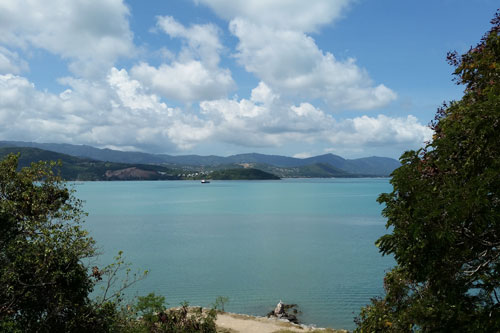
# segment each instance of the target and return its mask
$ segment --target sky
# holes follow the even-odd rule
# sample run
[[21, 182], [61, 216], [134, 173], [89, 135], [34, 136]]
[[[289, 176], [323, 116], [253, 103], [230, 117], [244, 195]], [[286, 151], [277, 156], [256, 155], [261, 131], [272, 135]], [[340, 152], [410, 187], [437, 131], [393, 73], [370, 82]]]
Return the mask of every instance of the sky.
[[406, 150], [422, 147], [433, 136], [428, 124], [443, 101], [460, 99], [464, 88], [452, 82], [453, 68], [446, 63], [446, 52], [454, 50], [463, 53], [479, 42], [499, 6], [497, 0], [433, 0], [411, 1], [389, 0], [102, 0], [0, 0], [0, 140], [13, 140], [91, 145], [102, 148], [172, 154], [227, 155], [252, 152], [302, 157], [333, 153], [347, 158], [382, 156], [397, 158]]

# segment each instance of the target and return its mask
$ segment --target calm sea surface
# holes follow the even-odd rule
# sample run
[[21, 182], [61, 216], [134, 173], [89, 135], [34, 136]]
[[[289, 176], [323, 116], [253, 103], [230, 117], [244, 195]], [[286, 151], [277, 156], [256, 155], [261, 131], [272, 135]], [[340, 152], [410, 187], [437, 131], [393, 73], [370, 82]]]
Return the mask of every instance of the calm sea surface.
[[306, 323], [337, 328], [353, 328], [353, 318], [372, 296], [381, 295], [384, 272], [394, 264], [391, 258], [381, 256], [374, 245], [375, 240], [385, 232], [385, 221], [380, 214], [382, 208], [376, 201], [378, 194], [392, 190], [388, 179], [295, 179], [275, 181], [213, 181], [209, 184], [202, 184], [198, 181], [112, 182], [87, 182], [76, 185], [77, 196], [85, 201], [85, 210], [89, 213], [84, 226], [96, 240], [102, 254], [98, 260], [102, 263], [109, 263], [119, 250], [123, 250], [126, 257], [137, 268], [150, 270], [150, 275], [130, 289], [130, 293], [144, 295], [152, 291], [165, 296], [169, 305], [174, 306], [185, 300], [194, 305], [208, 306], [219, 296], [230, 297], [225, 309], [232, 312], [262, 315], [273, 309], [277, 302], [297, 303], [302, 312], [300, 319]]

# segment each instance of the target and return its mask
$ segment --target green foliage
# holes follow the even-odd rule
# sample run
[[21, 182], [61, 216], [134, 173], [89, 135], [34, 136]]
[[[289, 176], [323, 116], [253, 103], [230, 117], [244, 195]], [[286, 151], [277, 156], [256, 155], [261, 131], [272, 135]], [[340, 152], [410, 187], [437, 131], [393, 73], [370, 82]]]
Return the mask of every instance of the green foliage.
[[215, 309], [204, 310], [200, 307], [189, 307], [187, 302], [183, 303], [179, 308], [174, 308], [165, 310], [164, 304], [165, 298], [161, 296], [156, 296], [153, 292], [144, 297], [138, 297], [138, 301], [135, 305], [128, 307], [127, 311], [122, 312], [122, 316], [119, 320], [120, 324], [120, 332], [134, 332], [183, 333], [216, 333], [216, 327], [215, 322], [217, 313]]
[[250, 168], [237, 168], [235, 169], [217, 170], [210, 174], [210, 179], [219, 180], [276, 180], [281, 179], [277, 176], [269, 173], [258, 169]]
[[114, 303], [118, 306], [122, 304], [125, 300], [125, 296], [124, 291], [132, 285], [147, 277], [148, 271], [132, 273], [131, 264], [126, 262], [123, 257], [123, 252], [119, 251], [117, 256], [114, 257], [114, 261], [100, 270], [96, 265], [92, 269], [92, 275], [96, 280], [96, 286], [101, 286], [101, 294], [96, 297], [96, 304]]
[[218, 296], [216, 299], [214, 305], [213, 303], [213, 307], [216, 311], [217, 310], [224, 312], [224, 307], [227, 302], [229, 302], [229, 298], [224, 296]]
[[216, 312], [213, 308], [205, 312], [201, 307], [189, 308], [187, 302], [178, 309], [172, 309], [159, 314], [159, 326], [161, 330], [158, 332], [165, 332], [172, 333], [176, 332], [195, 333], [199, 332], [202, 333], [216, 333], [216, 327], [215, 323], [216, 317]]
[[102, 327], [100, 310], [93, 308], [88, 296], [94, 284], [81, 260], [95, 255], [94, 242], [79, 225], [82, 214], [80, 201], [74, 198], [59, 177], [55, 176], [51, 169], [56, 163], [36, 163], [17, 172], [18, 156], [10, 155], [0, 163], [0, 327], [6, 331], [70, 331], [78, 327]]
[[157, 314], [165, 309], [165, 297], [161, 296], [157, 296], [153, 293], [151, 293], [146, 296], [142, 297], [138, 297], [137, 305], [136, 303], [135, 308], [137, 312], [143, 319], [146, 323], [151, 324], [157, 321]]
[[[83, 263], [96, 254], [93, 239], [79, 226], [82, 216], [81, 203], [52, 170], [56, 163], [40, 162], [18, 170], [19, 155], [8, 155], [0, 164], [0, 332], [199, 332], [215, 332], [216, 311], [191, 310], [185, 305], [178, 310], [164, 311], [164, 297], [152, 294], [138, 298], [136, 305], [124, 305], [124, 290], [146, 276], [147, 272], [132, 274], [130, 265], [125, 262], [120, 252], [113, 263], [101, 269], [94, 267], [90, 269]], [[98, 284], [102, 285], [102, 294], [94, 299], [88, 297]]]
[[493, 27], [483, 38], [479, 45], [460, 57], [455, 52], [448, 55], [449, 62], [456, 67], [455, 74], [457, 83], [467, 86], [462, 100], [445, 105], [439, 109], [435, 120], [432, 124], [435, 134], [432, 141], [423, 150], [406, 152], [401, 158], [402, 166], [394, 171], [392, 180], [393, 192], [380, 195], [379, 202], [386, 205], [382, 214], [388, 218], [387, 227], [392, 229], [392, 233], [379, 238], [377, 245], [383, 254], [392, 254], [398, 263], [395, 269], [387, 274], [384, 283], [386, 294], [384, 298], [372, 300], [356, 320], [359, 332], [395, 331], [472, 332], [500, 332], [500, 172], [500, 11], [492, 22]]
[[362, 175], [350, 173], [335, 167], [327, 163], [314, 163], [314, 164], [292, 167], [281, 167], [263, 164], [256, 165], [255, 167], [267, 172], [274, 174], [282, 178], [295, 178], [299, 177], [306, 178], [327, 178], [338, 177], [351, 178], [362, 177]]

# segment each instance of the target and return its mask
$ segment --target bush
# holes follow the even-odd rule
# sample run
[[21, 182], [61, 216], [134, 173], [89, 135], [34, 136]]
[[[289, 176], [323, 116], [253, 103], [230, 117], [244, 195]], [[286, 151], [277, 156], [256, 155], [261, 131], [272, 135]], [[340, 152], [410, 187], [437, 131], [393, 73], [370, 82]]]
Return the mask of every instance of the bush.
[[[81, 208], [81, 203], [52, 170], [56, 163], [39, 162], [18, 171], [18, 156], [10, 154], [0, 164], [0, 332], [215, 332], [216, 310], [189, 309], [185, 303], [180, 309], [164, 311], [164, 297], [152, 294], [138, 298], [136, 305], [124, 306], [124, 290], [146, 275], [130, 274], [130, 266], [125, 263], [120, 252], [114, 262], [101, 270], [97, 266], [90, 269], [83, 262], [96, 254], [94, 241], [80, 226], [81, 218], [85, 215]], [[104, 285], [103, 294], [95, 299], [90, 299], [90, 294], [99, 282]]]
[[137, 303], [129, 308], [129, 310], [120, 318], [121, 326], [123, 332], [139, 332], [172, 333], [193, 333], [197, 332], [204, 333], [216, 333], [216, 328], [215, 322], [216, 318], [216, 309], [204, 310], [200, 307], [189, 307], [187, 302], [180, 306], [182, 307], [165, 310], [164, 297], [151, 293], [143, 297], [138, 297]]
[[59, 177], [53, 174], [51, 168], [56, 165], [43, 162], [33, 164], [28, 168], [17, 171], [18, 156], [10, 155], [0, 163], [0, 327], [8, 331], [71, 331], [79, 327], [89, 327], [104, 329], [105, 322], [99, 319], [101, 315], [93, 305], [88, 296], [94, 287], [94, 282], [81, 261], [95, 254], [94, 242], [79, 225], [82, 214], [80, 201], [74, 198]]
[[396, 331], [469, 332], [500, 332], [500, 94], [500, 11], [492, 21], [493, 26], [476, 47], [460, 57], [455, 53], [448, 54], [448, 61], [456, 67], [455, 73], [457, 82], [466, 86], [463, 99], [440, 108], [432, 125], [435, 133], [432, 141], [422, 150], [406, 152], [401, 158], [402, 166], [393, 172], [392, 178], [393, 192], [380, 195], [378, 201], [386, 205], [382, 215], [388, 218], [387, 227], [392, 229], [392, 233], [379, 238], [377, 245], [383, 254], [393, 254], [397, 263], [396, 267], [386, 275], [384, 283], [386, 294], [385, 298], [375, 299], [364, 309], [356, 320], [358, 332]]

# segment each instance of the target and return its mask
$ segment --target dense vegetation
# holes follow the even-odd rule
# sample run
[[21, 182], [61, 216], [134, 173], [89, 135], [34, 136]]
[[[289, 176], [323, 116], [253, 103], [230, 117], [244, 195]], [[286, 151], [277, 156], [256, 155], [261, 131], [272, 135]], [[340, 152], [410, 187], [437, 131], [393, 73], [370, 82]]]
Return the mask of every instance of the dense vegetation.
[[237, 168], [235, 169], [229, 169], [213, 171], [210, 175], [210, 179], [219, 180], [279, 180], [280, 178], [275, 175], [258, 169], [250, 168]]
[[373, 174], [355, 174], [347, 172], [332, 166], [331, 164], [325, 163], [316, 163], [308, 165], [295, 167], [280, 167], [265, 165], [256, 165], [255, 167], [276, 175], [282, 178], [348, 178], [369, 177], [373, 177], [377, 175]]
[[402, 166], [392, 174], [393, 191], [380, 196], [378, 201], [386, 205], [383, 213], [388, 219], [387, 226], [393, 232], [380, 238], [377, 243], [382, 254], [392, 254], [397, 262], [396, 267], [386, 275], [384, 282], [386, 297], [372, 300], [371, 304], [363, 309], [357, 320], [358, 332], [413, 332], [500, 332], [500, 10], [492, 21], [493, 26], [477, 46], [460, 57], [455, 52], [448, 55], [449, 62], [455, 67], [456, 83], [465, 85], [465, 93], [460, 101], [450, 103], [439, 109], [432, 125], [436, 134], [423, 150], [406, 152], [401, 158]]
[[[18, 155], [8, 155], [0, 164], [0, 332], [215, 332], [215, 310], [203, 312], [199, 309], [190, 311], [185, 305], [176, 310], [164, 311], [164, 298], [153, 294], [138, 298], [136, 303], [124, 304], [123, 290], [141, 276], [130, 275], [120, 254], [115, 262], [104, 268], [86, 266], [87, 259], [96, 255], [95, 243], [81, 227], [81, 202], [75, 198], [62, 180], [52, 172], [55, 163], [40, 162], [18, 170]], [[104, 286], [103, 294], [91, 299], [90, 294], [101, 282]], [[119, 272], [125, 267], [123, 283], [117, 285]]]
[[103, 310], [93, 306], [88, 296], [94, 284], [86, 269], [81, 262], [95, 253], [93, 240], [79, 227], [79, 220], [81, 216], [80, 203], [71, 196], [69, 190], [65, 188], [58, 177], [54, 176], [47, 164], [40, 163], [17, 172], [17, 157], [11, 155], [0, 164], [0, 290], [0, 327], [2, 331], [27, 331], [74, 330], [78, 327], [107, 327]]

